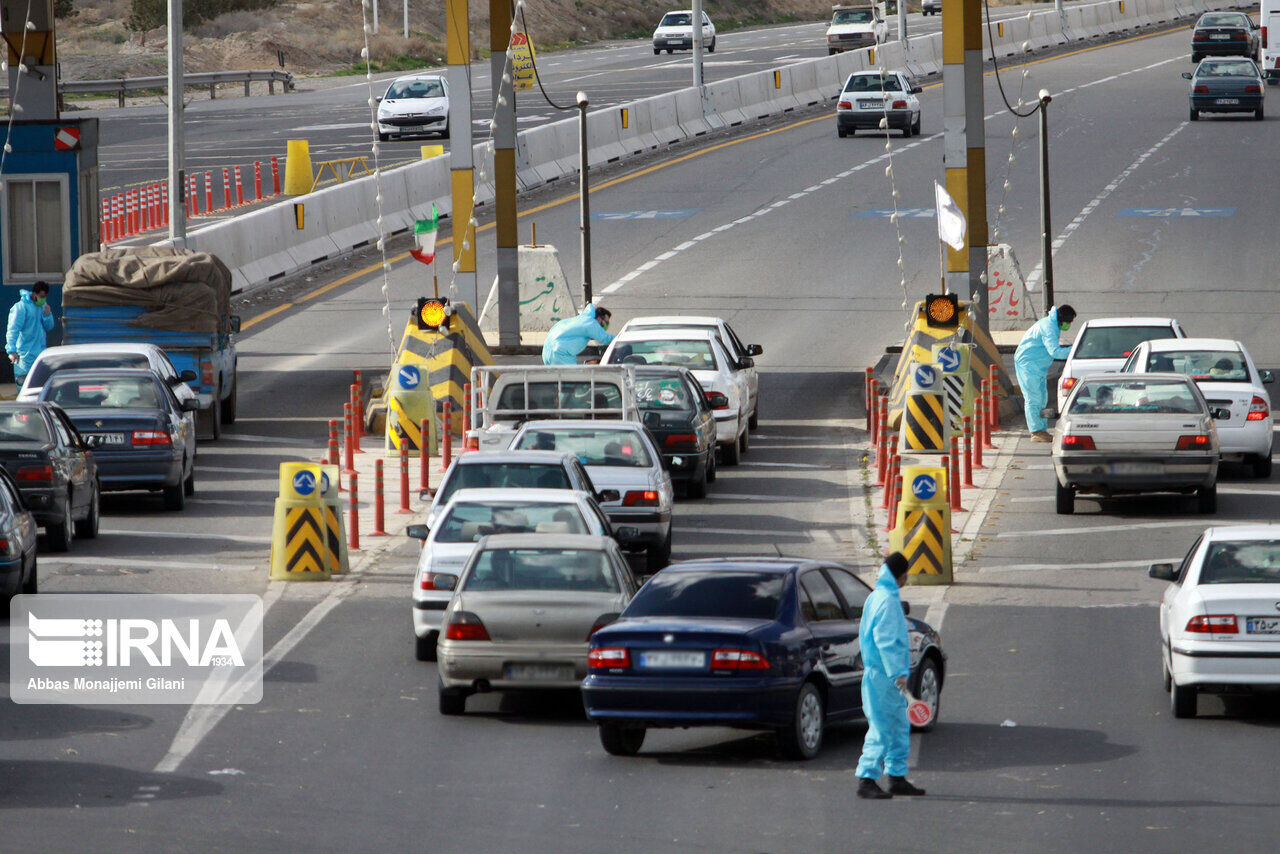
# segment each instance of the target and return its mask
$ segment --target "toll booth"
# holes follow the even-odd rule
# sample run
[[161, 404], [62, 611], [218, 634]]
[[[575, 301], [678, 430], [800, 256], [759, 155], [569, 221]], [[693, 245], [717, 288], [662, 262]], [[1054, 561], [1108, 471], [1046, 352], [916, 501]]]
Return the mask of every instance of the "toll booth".
[[[35, 121], [15, 121], [4, 130], [4, 147], [0, 151], [0, 314], [7, 324], [9, 309], [18, 301], [20, 289], [42, 280], [51, 284], [49, 302], [60, 322], [63, 277], [75, 259], [85, 252], [99, 249], [99, 212], [98, 119], [91, 118]], [[12, 382], [12, 367], [6, 358], [0, 362], [0, 382]], [[48, 334], [51, 346], [61, 341], [61, 322]]]

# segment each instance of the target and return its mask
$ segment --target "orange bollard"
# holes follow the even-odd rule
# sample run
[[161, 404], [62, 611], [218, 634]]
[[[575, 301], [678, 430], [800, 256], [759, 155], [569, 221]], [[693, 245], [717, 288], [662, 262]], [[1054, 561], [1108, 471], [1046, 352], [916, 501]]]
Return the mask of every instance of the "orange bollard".
[[867, 429], [872, 444], [877, 443], [879, 435], [880, 405], [877, 379], [871, 378], [867, 385], [868, 391], [866, 400], [867, 406]]
[[950, 442], [949, 464], [948, 471], [948, 487], [950, 502], [950, 507], [953, 512], [964, 512], [965, 508], [961, 507], [961, 491], [959, 455], [959, 439], [952, 435]]
[[[471, 446], [471, 439], [470, 435], [471, 429], [472, 407], [472, 387], [470, 383], [464, 383], [464, 398], [462, 427], [463, 443], [463, 452], [470, 450], [474, 450]], [[477, 440], [477, 448], [478, 450], [478, 438]]]
[[876, 460], [876, 485], [882, 486], [886, 483], [888, 456], [888, 449], [887, 434], [882, 430], [879, 435], [875, 448]]
[[362, 372], [358, 369], [353, 369], [353, 381], [356, 388], [356, 394], [354, 402], [354, 413], [357, 421], [356, 426], [358, 436], [362, 437], [366, 435], [363, 402], [363, 393]]
[[213, 191], [212, 172], [206, 171], [204, 175], [205, 213], [207, 214], [212, 213], [214, 209], [213, 204]]
[[888, 453], [886, 468], [886, 476], [884, 484], [884, 491], [882, 495], [881, 508], [888, 510], [892, 499], [892, 486], [894, 475], [894, 466], [897, 459], [896, 450], [892, 450]]
[[351, 423], [353, 419], [351, 408], [349, 403], [344, 403], [344, 467], [342, 474], [350, 476], [354, 475], [354, 444]]
[[224, 167], [223, 169], [224, 209], [229, 209], [232, 205], [231, 173], [229, 167]]
[[273, 187], [273, 195], [279, 195], [281, 190], [280, 183], [280, 173], [278, 160], [278, 156], [271, 156], [271, 164]]
[[336, 419], [328, 419], [328, 444], [327, 449], [326, 464], [331, 465], [339, 465], [338, 423]]
[[998, 431], [1001, 430], [999, 416], [999, 367], [994, 363], [989, 365], [991, 398], [991, 402], [990, 421], [992, 430]]
[[374, 508], [374, 529], [368, 536], [375, 537], [389, 536], [385, 530], [384, 481], [384, 472], [383, 459], [375, 459]]
[[425, 491], [430, 491], [429, 472], [429, 428], [430, 424], [429, 419], [423, 419], [420, 426], [421, 431], [420, 466], [420, 490]]
[[411, 514], [409, 494], [409, 468], [407, 442], [402, 440], [399, 450], [400, 497], [400, 505], [396, 513], [401, 514]]
[[452, 407], [450, 398], [443, 401], [442, 414], [441, 447], [442, 459], [440, 471], [445, 472], [450, 466], [452, 459], [452, 436], [451, 413]]
[[973, 432], [972, 436], [973, 452], [973, 470], [979, 470], [984, 469], [983, 458], [983, 426], [985, 422], [985, 405], [980, 396], [975, 399], [975, 413], [973, 419]]
[[255, 191], [254, 200], [258, 201], [262, 199], [262, 168], [261, 161], [254, 161], [254, 189]]
[[963, 442], [964, 446], [963, 463], [963, 488], [974, 488], [975, 485], [972, 478], [972, 450], [971, 427], [971, 418], [968, 416], [963, 416]]
[[889, 491], [891, 498], [886, 526], [883, 531], [892, 531], [896, 526], [897, 509], [902, 496], [902, 485], [900, 475], [900, 464], [896, 456], [892, 463], [894, 472]]
[[359, 538], [358, 493], [358, 475], [353, 471], [349, 477], [349, 517], [348, 550], [355, 551], [360, 549]]
[[983, 447], [991, 451], [996, 447], [992, 441], [991, 436], [991, 432], [992, 416], [991, 412], [993, 397], [990, 391], [990, 385], [988, 381], [983, 381], [982, 386], [982, 390], [984, 409], [984, 422], [982, 426]]
[[352, 415], [352, 432], [354, 449], [357, 453], [362, 452], [361, 444], [362, 432], [361, 425], [357, 417], [358, 407], [358, 392], [354, 383], [349, 388], [350, 404]]

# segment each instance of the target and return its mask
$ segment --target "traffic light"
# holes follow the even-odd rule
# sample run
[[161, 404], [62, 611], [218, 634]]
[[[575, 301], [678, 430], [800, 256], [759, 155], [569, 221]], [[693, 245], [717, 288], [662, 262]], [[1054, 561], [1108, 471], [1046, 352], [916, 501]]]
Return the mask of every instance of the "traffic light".
[[929, 294], [925, 300], [925, 317], [927, 325], [934, 328], [956, 328], [959, 323], [959, 308], [957, 296], [953, 294]]
[[448, 305], [448, 299], [443, 297], [433, 297], [431, 298], [418, 298], [414, 314], [417, 327], [420, 330], [443, 333], [448, 333], [448, 318], [453, 315], [454, 309]]

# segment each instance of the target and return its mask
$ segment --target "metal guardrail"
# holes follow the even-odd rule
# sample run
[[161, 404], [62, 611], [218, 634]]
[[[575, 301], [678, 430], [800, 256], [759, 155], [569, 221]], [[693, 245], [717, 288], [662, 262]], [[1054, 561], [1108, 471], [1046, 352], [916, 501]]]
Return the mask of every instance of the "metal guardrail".
[[[276, 69], [256, 70], [188, 73], [184, 75], [184, 88], [208, 86], [211, 99], [216, 97], [217, 85], [243, 83], [246, 97], [250, 95], [250, 85], [254, 82], [267, 82], [269, 94], [275, 94], [275, 83], [281, 83], [285, 92], [293, 91], [294, 79], [292, 72]], [[125, 107], [126, 93], [167, 88], [168, 76], [142, 77], [92, 80], [60, 81], [58, 85], [59, 101], [66, 94], [117, 94], [118, 106]], [[9, 98], [8, 86], [0, 87], [0, 97]]]

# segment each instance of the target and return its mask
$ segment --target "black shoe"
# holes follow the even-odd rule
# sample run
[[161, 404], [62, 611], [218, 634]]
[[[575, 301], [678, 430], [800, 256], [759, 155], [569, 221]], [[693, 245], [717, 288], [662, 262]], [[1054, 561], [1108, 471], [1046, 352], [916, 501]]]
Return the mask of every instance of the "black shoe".
[[888, 799], [892, 798], [892, 794], [881, 789], [875, 780], [866, 778], [861, 778], [857, 791], [857, 796], [866, 799]]
[[914, 785], [904, 777], [890, 776], [890, 782], [889, 791], [890, 795], [915, 796], [922, 796], [926, 794], [925, 790]]

